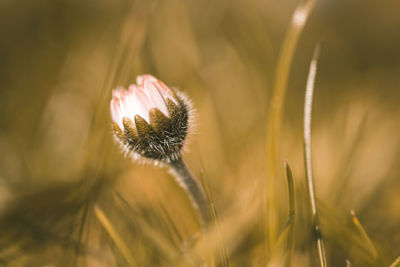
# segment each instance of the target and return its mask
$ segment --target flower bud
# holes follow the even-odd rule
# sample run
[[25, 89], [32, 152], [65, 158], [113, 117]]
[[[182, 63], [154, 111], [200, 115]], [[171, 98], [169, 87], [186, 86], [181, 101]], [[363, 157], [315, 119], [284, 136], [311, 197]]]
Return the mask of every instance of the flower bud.
[[188, 130], [190, 110], [190, 103], [184, 95], [177, 90], [169, 88], [161, 81], [150, 75], [137, 76], [137, 85], [133, 84], [127, 89], [120, 87], [114, 90], [113, 89], [110, 107], [114, 134], [126, 152], [135, 159], [150, 159], [167, 163], [177, 160], [180, 156], [180, 152], [183, 146]]

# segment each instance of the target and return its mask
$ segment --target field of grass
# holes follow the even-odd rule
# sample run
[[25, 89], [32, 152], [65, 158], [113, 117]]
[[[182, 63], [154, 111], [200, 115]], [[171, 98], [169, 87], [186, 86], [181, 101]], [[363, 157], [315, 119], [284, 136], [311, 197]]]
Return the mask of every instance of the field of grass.
[[[0, 266], [225, 266], [316, 266], [393, 267], [400, 265], [400, 2], [393, 0], [372, 1], [286, 0], [190, 0], [35, 0], [0, 0]], [[166, 168], [135, 162], [123, 155], [114, 139], [109, 108], [112, 89], [135, 83], [135, 76], [148, 72], [191, 98], [195, 111], [195, 119], [185, 145], [183, 159], [206, 190], [214, 220], [204, 232], [189, 198]], [[311, 154], [308, 173], [305, 166], [304, 119], [312, 119], [309, 146]], [[306, 88], [314, 90], [313, 103], [305, 104]], [[316, 206], [310, 204], [310, 179], [311, 171]], [[319, 57], [311, 63], [316, 49], [320, 49]], [[312, 105], [312, 114], [303, 112]], [[318, 64], [314, 80], [312, 69]]]

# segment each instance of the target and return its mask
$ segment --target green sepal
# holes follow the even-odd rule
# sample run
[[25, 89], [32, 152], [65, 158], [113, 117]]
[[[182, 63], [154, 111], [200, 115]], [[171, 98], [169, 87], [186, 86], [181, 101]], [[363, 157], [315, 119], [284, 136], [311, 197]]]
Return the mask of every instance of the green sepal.
[[154, 132], [154, 131], [151, 126], [147, 123], [147, 121], [140, 116], [139, 115], [135, 115], [135, 123], [137, 131], [139, 138], [147, 139], [153, 136]]
[[120, 128], [118, 124], [114, 122], [112, 124], [113, 131], [115, 135], [122, 143], [126, 143], [126, 141], [127, 141], [125, 136], [123, 132]]
[[126, 138], [131, 142], [135, 143], [137, 142], [139, 137], [135, 126], [131, 119], [124, 117], [123, 119], [123, 123], [125, 130], [124, 130]]
[[170, 117], [173, 117], [178, 111], [178, 107], [175, 103], [175, 102], [168, 98], [167, 97], [166, 102], [167, 107]]
[[162, 134], [163, 131], [168, 131], [171, 125], [171, 120], [165, 115], [157, 108], [152, 108], [149, 113], [150, 123], [151, 126], [157, 134]]

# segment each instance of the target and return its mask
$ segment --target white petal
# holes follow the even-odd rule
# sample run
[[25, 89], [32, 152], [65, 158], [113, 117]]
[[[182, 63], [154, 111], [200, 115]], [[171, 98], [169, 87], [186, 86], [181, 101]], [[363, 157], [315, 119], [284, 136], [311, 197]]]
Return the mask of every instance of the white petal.
[[141, 111], [139, 115], [143, 118], [148, 122], [149, 122], [149, 111], [152, 107], [150, 99], [147, 96], [144, 91], [140, 88], [136, 89], [138, 90], [134, 90], [134, 99]]
[[155, 86], [156, 82], [151, 82], [147, 80], [146, 80], [144, 84], [145, 92], [149, 98], [152, 103], [152, 106], [157, 108], [163, 113], [167, 116], [169, 115], [165, 100]]
[[137, 95], [136, 91], [139, 90], [141, 90], [142, 86], [137, 86], [133, 84], [132, 83], [129, 87], [129, 105], [133, 105], [132, 110], [136, 113], [131, 115], [133, 123], [135, 115], [138, 115], [145, 119], [146, 115], [146, 109], [139, 100], [138, 100], [136, 95]]

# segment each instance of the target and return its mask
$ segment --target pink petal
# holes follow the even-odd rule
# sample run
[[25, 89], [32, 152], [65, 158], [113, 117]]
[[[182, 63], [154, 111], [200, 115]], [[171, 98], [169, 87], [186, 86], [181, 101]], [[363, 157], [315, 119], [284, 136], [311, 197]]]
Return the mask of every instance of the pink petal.
[[114, 98], [118, 98], [122, 97], [125, 91], [126, 91], [125, 88], [122, 87], [118, 87], [112, 91], [112, 97]]
[[144, 84], [145, 91], [147, 95], [152, 103], [152, 106], [157, 108], [166, 115], [169, 116], [166, 104], [164, 99], [157, 88], [156, 87], [156, 82], [151, 82], [148, 80], [146, 80]]
[[157, 81], [157, 80], [154, 76], [147, 74], [143, 75], [137, 76], [136, 81], [138, 85], [144, 85], [145, 81]]
[[176, 105], [177, 103], [177, 101], [176, 101], [172, 92], [164, 83], [159, 80], [155, 83], [154, 84], [155, 86], [164, 99], [164, 101], [168, 98], [172, 100]]
[[157, 81], [158, 84], [160, 89], [164, 92], [168, 94], [172, 94], [172, 93], [168, 86], [165, 85], [162, 81], [158, 80]]

